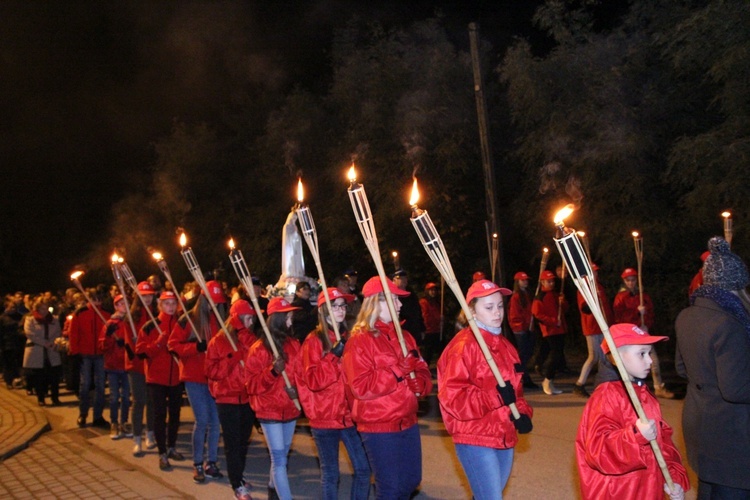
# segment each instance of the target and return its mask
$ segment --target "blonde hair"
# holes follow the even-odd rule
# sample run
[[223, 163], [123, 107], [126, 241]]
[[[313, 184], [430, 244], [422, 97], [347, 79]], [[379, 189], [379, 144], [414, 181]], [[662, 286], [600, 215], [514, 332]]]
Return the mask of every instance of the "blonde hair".
[[380, 299], [384, 297], [383, 292], [370, 296], [364, 298], [358, 315], [355, 323], [352, 329], [352, 334], [355, 334], [362, 330], [373, 330], [376, 322], [380, 314]]

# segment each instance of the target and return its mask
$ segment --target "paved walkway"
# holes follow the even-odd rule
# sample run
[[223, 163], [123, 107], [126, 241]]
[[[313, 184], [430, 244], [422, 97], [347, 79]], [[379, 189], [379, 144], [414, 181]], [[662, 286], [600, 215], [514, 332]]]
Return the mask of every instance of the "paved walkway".
[[0, 390], [0, 462], [13, 455], [26, 447], [43, 433], [51, 429], [44, 411], [34, 402], [33, 398], [26, 397], [23, 390], [10, 391], [3, 386]]

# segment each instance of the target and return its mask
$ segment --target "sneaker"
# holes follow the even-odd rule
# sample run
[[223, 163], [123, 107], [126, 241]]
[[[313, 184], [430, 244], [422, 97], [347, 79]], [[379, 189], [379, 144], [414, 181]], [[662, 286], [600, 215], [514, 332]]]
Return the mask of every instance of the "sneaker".
[[590, 396], [585, 387], [576, 383], [573, 388], [573, 393], [580, 396], [587, 398], [591, 397]]
[[137, 436], [133, 438], [135, 444], [133, 450], [133, 456], [136, 457], [141, 457], [144, 455], [142, 447], [142, 443], [141, 438], [140, 436]]
[[250, 492], [244, 484], [238, 488], [234, 490], [235, 498], [235, 499], [240, 500], [252, 500], [252, 498], [250, 494]]
[[543, 383], [543, 390], [545, 394], [550, 395], [554, 395], [561, 394], [563, 391], [555, 388], [555, 387], [552, 380], [544, 378]]
[[673, 392], [666, 389], [664, 382], [660, 386], [656, 387], [654, 392], [656, 396], [665, 399], [674, 399], [675, 396]]
[[110, 432], [110, 438], [113, 440], [118, 440], [122, 438], [123, 434], [120, 425], [116, 423], [112, 423], [111, 425]]
[[205, 481], [206, 477], [203, 466], [202, 464], [194, 464], [194, 468], [193, 481], [198, 484], [202, 483]]
[[98, 417], [93, 420], [91, 425], [98, 428], [107, 429], [110, 427], [110, 423], [105, 419], [102, 417]]
[[171, 468], [171, 464], [169, 463], [168, 456], [167, 454], [161, 454], [159, 457], [159, 469], [162, 470], [170, 470]]
[[169, 448], [167, 456], [169, 457], [167, 458], [177, 461], [182, 461], [184, 460], [184, 456], [173, 448]]
[[125, 422], [124, 424], [123, 422], [121, 429], [125, 437], [130, 438], [134, 437], [133, 436], [133, 427], [131, 423]]
[[79, 416], [77, 420], [77, 424], [79, 428], [85, 428], [86, 426], [86, 416]]
[[216, 462], [207, 462], [205, 469], [205, 475], [213, 479], [220, 479], [224, 477], [219, 468]]
[[153, 431], [148, 431], [146, 437], [146, 448], [149, 450], [156, 448], [157, 445]]

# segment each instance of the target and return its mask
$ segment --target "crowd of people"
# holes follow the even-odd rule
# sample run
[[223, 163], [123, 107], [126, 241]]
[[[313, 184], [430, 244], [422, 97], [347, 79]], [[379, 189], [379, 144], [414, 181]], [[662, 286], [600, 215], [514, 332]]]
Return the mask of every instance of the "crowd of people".
[[[60, 405], [59, 388], [62, 382], [79, 397], [78, 426], [108, 428], [112, 439], [132, 438], [134, 457], [144, 456], [144, 449], [158, 448], [158, 468], [169, 471], [171, 462], [187, 459], [176, 446], [183, 396], [186, 392], [194, 417], [190, 455], [195, 483], [224, 477], [217, 456], [222, 435], [227, 473], [235, 498], [250, 499], [250, 485], [242, 478], [252, 428], [260, 427], [270, 455], [269, 498], [291, 499], [287, 460], [298, 418], [307, 416], [320, 461], [322, 498], [339, 497], [339, 447], [342, 442], [354, 469], [350, 498], [367, 499], [374, 481], [376, 498], [408, 499], [420, 485], [422, 474], [421, 440], [417, 418], [418, 400], [431, 394], [435, 367], [441, 415], [475, 499], [500, 498], [510, 475], [519, 435], [533, 431], [533, 411], [523, 391], [540, 389], [530, 377], [533, 369], [542, 375], [542, 391], [551, 397], [562, 392], [553, 382], [565, 363], [564, 343], [568, 303], [558, 286], [558, 274], [547, 270], [540, 272], [538, 293], [531, 295], [529, 273], [515, 273], [513, 290], [498, 286], [477, 271], [465, 297], [469, 314], [462, 310], [448, 341], [437, 282], [426, 282], [421, 298], [409, 290], [408, 274], [401, 268], [390, 279], [373, 276], [359, 288], [354, 270], [332, 281], [329, 311], [320, 294], [315, 301], [309, 281], [299, 280], [288, 296], [266, 296], [257, 277], [253, 279], [258, 309], [242, 286], [232, 288], [213, 278], [202, 287], [190, 282], [179, 294], [153, 276], [123, 296], [118, 286], [67, 290], [64, 294], [8, 295], [0, 323], [4, 382], [9, 389], [25, 390], [42, 404]], [[576, 440], [576, 453], [583, 497], [683, 498], [689, 487], [686, 471], [655, 397], [674, 398], [661, 379], [654, 345], [667, 338], [649, 334], [654, 318], [653, 301], [639, 289], [634, 268], [622, 271], [623, 287], [611, 303], [598, 283], [598, 301], [624, 368], [620, 372], [591, 308], [579, 293], [578, 308], [588, 354], [572, 392], [587, 399]], [[750, 419], [750, 324], [747, 268], [720, 237], [712, 241], [691, 306], [677, 318], [677, 370], [689, 380], [684, 420], [688, 459], [700, 478], [699, 493], [733, 493], [750, 499], [750, 485], [746, 481], [748, 437], [743, 423]], [[637, 416], [620, 376], [625, 372], [649, 417], [644, 421]], [[733, 430], [720, 447], [707, 446], [712, 440], [706, 433], [717, 425]], [[672, 478], [666, 482], [650, 446], [657, 442]], [[593, 395], [585, 387], [594, 367], [598, 374]], [[109, 421], [105, 417], [105, 387], [109, 387]], [[651, 373], [654, 392], [644, 382]]]

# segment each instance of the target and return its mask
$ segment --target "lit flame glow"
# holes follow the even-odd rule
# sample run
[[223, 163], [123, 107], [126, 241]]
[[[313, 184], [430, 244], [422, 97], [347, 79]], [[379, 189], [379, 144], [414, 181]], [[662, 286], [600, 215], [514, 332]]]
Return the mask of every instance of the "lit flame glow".
[[300, 204], [304, 199], [304, 190], [303, 185], [301, 181], [301, 178], [298, 179], [297, 194], [297, 199]]
[[731, 218], [731, 213], [729, 211], [726, 211], [722, 212], [721, 216], [725, 218], [726, 219]]
[[350, 182], [355, 182], [357, 178], [355, 167], [353, 162], [352, 164], [349, 170], [348, 169], [347, 177]]
[[416, 176], [415, 178], [414, 176], [412, 189], [409, 203], [410, 203], [411, 206], [416, 206], [419, 200], [420, 195], [419, 192], [417, 180]]
[[581, 238], [585, 238], [586, 234], [584, 231], [577, 231], [577, 235]]
[[638, 239], [640, 237], [640, 233], [637, 231], [633, 231], [632, 234], [633, 238]]
[[163, 259], [163, 257], [161, 253], [157, 251], [156, 251], [152, 253], [152, 257], [157, 261], [159, 261]]
[[76, 271], [70, 275], [71, 280], [77, 280], [80, 276], [84, 274], [83, 271]]
[[235, 248], [235, 243], [233, 239], [234, 238], [230, 238], [228, 242], [228, 245], [231, 250], [234, 250]]
[[494, 238], [492, 239], [496, 239], [498, 238], [498, 234], [497, 233], [493, 233], [492, 237]]
[[187, 238], [185, 233], [184, 232], [180, 234], [179, 243], [182, 248], [183, 247], [187, 244]]
[[398, 253], [397, 251], [393, 251], [392, 254], [392, 255], [394, 258], [398, 257]]
[[549, 249], [547, 247], [543, 247], [543, 253], [545, 253], [545, 254], [549, 252]]
[[564, 219], [568, 217], [575, 209], [575, 206], [572, 204], [568, 204], [563, 208], [556, 213], [553, 220], [555, 225], [564, 225]]
[[116, 252], [111, 256], [111, 260], [113, 264], [116, 263], [118, 263], [120, 260], [120, 258]]

